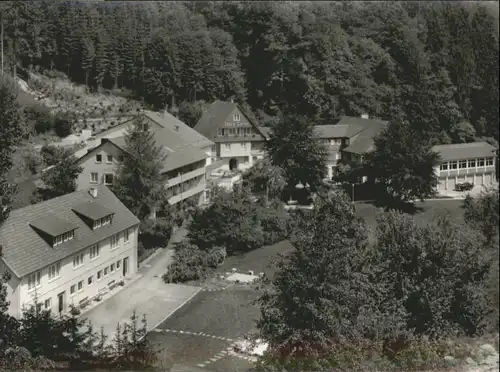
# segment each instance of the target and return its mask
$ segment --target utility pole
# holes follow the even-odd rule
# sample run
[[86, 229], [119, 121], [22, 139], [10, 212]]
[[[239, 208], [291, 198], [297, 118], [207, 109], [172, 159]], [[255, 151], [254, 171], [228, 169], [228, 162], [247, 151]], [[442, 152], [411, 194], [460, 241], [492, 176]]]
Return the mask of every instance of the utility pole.
[[353, 183], [351, 184], [352, 188], [352, 201], [353, 205], [355, 200], [354, 199], [355, 184]]

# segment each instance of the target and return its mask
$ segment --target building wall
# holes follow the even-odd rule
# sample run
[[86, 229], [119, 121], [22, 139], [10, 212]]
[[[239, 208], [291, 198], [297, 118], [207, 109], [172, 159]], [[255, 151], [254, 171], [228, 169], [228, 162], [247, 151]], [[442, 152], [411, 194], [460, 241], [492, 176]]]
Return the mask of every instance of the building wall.
[[[77, 180], [77, 189], [86, 189], [95, 185], [104, 183], [105, 174], [116, 174], [116, 171], [119, 164], [119, 156], [123, 156], [123, 151], [110, 143], [106, 143], [92, 153], [85, 156], [79, 163], [84, 168]], [[98, 173], [98, 183], [91, 183], [91, 173]], [[101, 162], [97, 163], [96, 156], [101, 154]], [[107, 156], [112, 155], [112, 161], [108, 162]]]
[[7, 297], [6, 297], [9, 302], [8, 313], [14, 316], [20, 316], [19, 312], [20, 304], [19, 306], [20, 296], [19, 285], [20, 281], [13, 273], [5, 264], [0, 258], [0, 275], [5, 275], [3, 274], [8, 273], [10, 277], [9, 281], [6, 284]]
[[[438, 178], [438, 191], [445, 191], [454, 190], [456, 183], [470, 182], [477, 186], [490, 186], [496, 182], [496, 175], [495, 162], [493, 157], [487, 157], [489, 158], [469, 159], [459, 159], [452, 162], [456, 162], [456, 168], [451, 166], [450, 162], [442, 162], [448, 165], [442, 170], [443, 164], [435, 168], [435, 173]], [[465, 165], [464, 161], [467, 162], [465, 167], [460, 168], [461, 163]], [[480, 161], [484, 164], [485, 165], [480, 165]]]
[[[54, 313], [58, 313], [58, 294], [64, 292], [65, 306], [65, 311], [69, 311], [69, 305], [78, 306], [81, 300], [91, 299], [101, 292], [105, 292], [113, 282], [119, 282], [124, 278], [123, 273], [124, 258], [128, 258], [128, 272], [126, 277], [131, 277], [136, 274], [138, 265], [137, 250], [138, 225], [129, 229], [129, 242], [124, 242], [124, 231], [119, 233], [119, 246], [111, 250], [110, 236], [99, 243], [100, 248], [98, 257], [90, 259], [90, 246], [60, 261], [60, 272], [57, 278], [49, 280], [49, 266], [40, 270], [41, 276], [40, 285], [33, 289], [28, 289], [28, 276], [23, 277], [18, 285], [19, 301], [18, 309], [14, 309], [13, 315], [18, 316], [24, 306], [34, 305], [35, 295], [38, 299], [38, 303], [45, 309], [45, 301], [51, 299], [49, 307]], [[73, 260], [76, 255], [83, 253], [83, 265], [74, 268]], [[75, 293], [71, 294], [71, 285], [76, 285]], [[83, 281], [83, 288], [78, 291], [78, 284]], [[99, 270], [102, 274], [101, 279], [97, 279]], [[120, 268], [117, 270], [117, 262], [120, 262]], [[92, 277], [92, 282], [89, 286], [89, 277]], [[115, 267], [111, 273], [111, 265]], [[107, 275], [103, 274], [107, 269]]]

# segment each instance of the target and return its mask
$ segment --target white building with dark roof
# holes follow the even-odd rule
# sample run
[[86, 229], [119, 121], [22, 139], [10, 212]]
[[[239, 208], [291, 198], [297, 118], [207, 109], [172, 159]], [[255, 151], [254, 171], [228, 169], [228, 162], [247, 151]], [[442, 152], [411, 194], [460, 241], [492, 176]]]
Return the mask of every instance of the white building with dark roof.
[[0, 274], [6, 272], [10, 274], [10, 279], [7, 284], [7, 299], [10, 303], [8, 313], [15, 317], [20, 317], [24, 306], [35, 305], [35, 297], [38, 307], [50, 310], [55, 313], [67, 313], [71, 304], [77, 307], [83, 307], [118, 284], [126, 278], [134, 276], [137, 270], [137, 242], [139, 221], [118, 199], [106, 186], [100, 185], [91, 189], [81, 190], [40, 203], [11, 211], [9, 216], [0, 227], [0, 245], [2, 252], [0, 259]]
[[437, 192], [454, 191], [457, 184], [462, 183], [469, 182], [477, 186], [493, 186], [496, 182], [496, 177], [495, 156], [496, 148], [485, 142], [476, 142], [472, 143], [452, 144], [434, 146], [433, 150], [439, 154], [441, 159], [440, 165], [436, 167], [435, 172], [438, 177], [438, 181]]

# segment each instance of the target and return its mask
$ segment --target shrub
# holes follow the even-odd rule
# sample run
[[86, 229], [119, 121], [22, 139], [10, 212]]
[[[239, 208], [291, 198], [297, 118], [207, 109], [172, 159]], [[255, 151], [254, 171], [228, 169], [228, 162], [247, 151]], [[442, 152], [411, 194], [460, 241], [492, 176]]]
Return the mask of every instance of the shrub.
[[54, 121], [54, 128], [56, 135], [62, 138], [67, 136], [71, 134], [73, 130], [73, 126], [71, 118], [67, 113], [58, 113], [55, 118]]
[[154, 220], [149, 219], [141, 223], [140, 230], [141, 231], [140, 240], [142, 242], [145, 249], [149, 249], [153, 247], [166, 247], [171, 236], [173, 228], [173, 224], [170, 219], [162, 218], [158, 218]]
[[32, 126], [37, 134], [45, 133], [53, 129], [54, 123], [54, 118], [49, 109], [39, 104], [34, 105], [26, 107], [24, 111], [26, 119], [30, 126]]
[[207, 278], [212, 273], [212, 269], [209, 267], [208, 262], [207, 252], [201, 250], [196, 246], [186, 242], [184, 242], [177, 245], [172, 263], [169, 267], [167, 273], [163, 275], [163, 280], [167, 283], [179, 283], [196, 280], [201, 280]]
[[41, 148], [40, 153], [44, 162], [48, 166], [55, 165], [72, 154], [72, 151], [64, 148], [52, 145], [45, 145]]
[[207, 254], [207, 265], [212, 268], [216, 268], [221, 264], [222, 264], [227, 256], [226, 248], [224, 247], [215, 247], [208, 251]]

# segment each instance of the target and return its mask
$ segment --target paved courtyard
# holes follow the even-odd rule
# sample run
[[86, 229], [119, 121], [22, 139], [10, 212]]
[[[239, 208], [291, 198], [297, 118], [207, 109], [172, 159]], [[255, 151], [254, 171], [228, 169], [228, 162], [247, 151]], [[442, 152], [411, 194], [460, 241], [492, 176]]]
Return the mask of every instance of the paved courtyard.
[[82, 314], [82, 318], [86, 318], [91, 321], [95, 330], [99, 331], [102, 326], [106, 335], [112, 340], [118, 322], [123, 323], [128, 321], [135, 310], [140, 319], [145, 313], [149, 331], [155, 327], [199, 292], [201, 288], [187, 285], [165, 284], [161, 277], [165, 273], [167, 265], [171, 261], [173, 252], [171, 243], [182, 240], [185, 234], [185, 230], [178, 230], [174, 235], [169, 246], [150, 259], [150, 263], [142, 266], [139, 270], [139, 277], [124, 288], [92, 309]]

